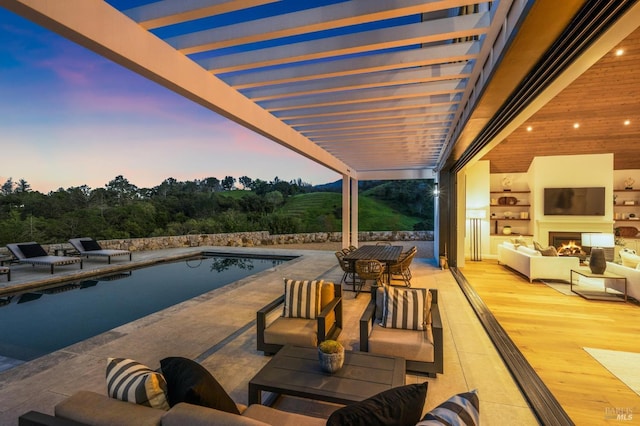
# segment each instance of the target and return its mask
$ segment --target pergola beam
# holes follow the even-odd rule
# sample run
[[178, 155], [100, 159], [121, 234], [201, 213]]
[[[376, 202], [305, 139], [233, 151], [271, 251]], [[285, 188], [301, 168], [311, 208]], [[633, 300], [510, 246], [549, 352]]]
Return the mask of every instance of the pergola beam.
[[198, 60], [205, 69], [217, 74], [306, 61], [323, 59], [387, 49], [398, 48], [427, 43], [442, 42], [458, 38], [472, 37], [482, 35], [488, 31], [490, 19], [489, 13], [485, 12], [435, 20], [425, 23], [418, 23], [401, 26], [367, 31], [351, 34], [288, 44], [284, 46], [278, 46]]
[[259, 88], [242, 90], [241, 92], [256, 102], [270, 100], [329, 93], [336, 93], [354, 90], [441, 81], [452, 80], [461, 80], [468, 77], [471, 71], [471, 65], [466, 63], [456, 63], [454, 64], [434, 65], [417, 68], [353, 75], [331, 79], [318, 80], [307, 82], [302, 82]]
[[[172, 46], [186, 54], [191, 54], [206, 51], [282, 38], [379, 21], [414, 15], [418, 16], [422, 14], [472, 4], [472, 0], [397, 0], [393, 2], [386, 0], [369, 0], [360, 2], [354, 1], [339, 3], [322, 7], [321, 12], [316, 8], [299, 11], [238, 24], [234, 24], [184, 35], [172, 37], [167, 40]], [[154, 4], [142, 7], [151, 8]]]
[[436, 46], [426, 46], [419, 49], [375, 54], [353, 58], [338, 59], [322, 63], [298, 64], [294, 66], [275, 69], [250, 71], [222, 76], [223, 80], [236, 89], [244, 89], [248, 88], [332, 78], [353, 75], [433, 65], [472, 60], [476, 58], [481, 45], [477, 42], [448, 43]]

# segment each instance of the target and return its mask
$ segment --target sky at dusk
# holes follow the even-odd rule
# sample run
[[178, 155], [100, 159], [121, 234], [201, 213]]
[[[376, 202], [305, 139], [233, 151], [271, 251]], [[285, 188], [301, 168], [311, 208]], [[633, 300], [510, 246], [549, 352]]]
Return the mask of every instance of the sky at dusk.
[[232, 122], [106, 59], [0, 7], [0, 159], [0, 185], [10, 178], [15, 182], [24, 178], [34, 190], [45, 193], [59, 189], [87, 185], [92, 188], [101, 188], [119, 174], [140, 188], [154, 187], [170, 176], [181, 181], [210, 177], [245, 176], [270, 181], [277, 177], [281, 180], [301, 179], [313, 185], [332, 182], [341, 178], [338, 174]]

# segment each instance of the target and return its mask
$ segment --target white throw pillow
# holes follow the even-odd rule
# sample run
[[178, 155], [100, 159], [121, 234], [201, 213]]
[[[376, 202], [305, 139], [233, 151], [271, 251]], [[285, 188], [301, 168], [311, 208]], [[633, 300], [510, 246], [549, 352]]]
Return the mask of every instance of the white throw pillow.
[[634, 268], [635, 270], [640, 263], [640, 256], [639, 256], [635, 254], [623, 251], [619, 253], [622, 261], [622, 265], [627, 267]]

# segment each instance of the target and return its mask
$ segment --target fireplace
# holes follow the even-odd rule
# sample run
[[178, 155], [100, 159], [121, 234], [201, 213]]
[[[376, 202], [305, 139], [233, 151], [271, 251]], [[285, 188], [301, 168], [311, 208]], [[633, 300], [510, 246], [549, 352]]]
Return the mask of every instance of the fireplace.
[[581, 246], [582, 236], [581, 238], [582, 232], [553, 232], [549, 231], [549, 244], [556, 248], [559, 256], [573, 256], [578, 257], [582, 260], [586, 259], [587, 254]]
[[564, 244], [568, 244], [573, 241], [574, 243], [579, 245], [581, 243], [582, 237], [581, 239], [582, 232], [553, 232], [549, 231], [549, 245], [556, 247], [556, 249], [560, 247]]
[[[583, 260], [590, 254], [591, 247], [580, 247], [582, 240], [582, 232], [565, 232], [549, 231], [549, 244], [555, 247], [559, 255], [566, 256], [576, 256]], [[614, 248], [604, 248], [605, 258], [608, 261], [613, 261], [614, 255]]]

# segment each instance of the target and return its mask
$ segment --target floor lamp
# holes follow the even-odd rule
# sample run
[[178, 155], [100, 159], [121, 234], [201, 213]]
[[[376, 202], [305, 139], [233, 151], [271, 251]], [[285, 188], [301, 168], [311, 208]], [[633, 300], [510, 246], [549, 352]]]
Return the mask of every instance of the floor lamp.
[[472, 261], [481, 261], [482, 259], [481, 248], [482, 250], [481, 240], [482, 220], [486, 218], [486, 210], [467, 210], [467, 216], [469, 220], [470, 234], [470, 256]]
[[606, 269], [606, 261], [604, 248], [610, 248], [615, 246], [615, 236], [611, 233], [583, 233], [581, 236], [581, 242], [583, 246], [591, 247], [589, 263], [590, 270], [594, 274], [603, 274]]

